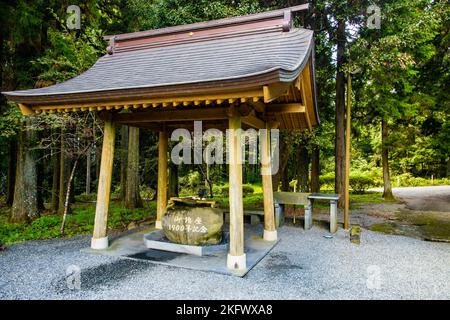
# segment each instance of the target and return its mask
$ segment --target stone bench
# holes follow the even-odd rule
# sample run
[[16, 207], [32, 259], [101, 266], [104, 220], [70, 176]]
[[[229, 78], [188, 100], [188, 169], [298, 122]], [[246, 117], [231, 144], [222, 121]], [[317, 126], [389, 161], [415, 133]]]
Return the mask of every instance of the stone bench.
[[337, 206], [339, 198], [339, 194], [329, 194], [313, 193], [308, 195], [307, 199], [307, 203], [305, 207], [305, 229], [310, 229], [312, 226], [312, 220], [313, 204], [314, 200], [330, 200], [330, 233], [335, 233], [337, 230], [337, 213], [338, 211]]
[[[262, 219], [263, 216], [264, 218], [264, 211], [262, 210], [258, 210], [254, 209], [256, 210], [244, 210], [244, 216], [250, 216], [250, 221], [251, 225], [257, 225], [261, 223]], [[275, 223], [277, 228], [282, 225], [282, 213], [280, 209], [281, 209], [276, 203], [275, 205]], [[229, 214], [229, 210], [225, 210], [223, 215], [225, 215]]]
[[313, 203], [315, 199], [320, 200], [330, 200], [330, 232], [334, 234], [337, 230], [337, 202], [339, 199], [339, 195], [335, 194], [309, 193], [285, 192], [274, 192], [274, 200], [276, 204], [286, 205], [303, 205], [305, 209], [305, 213], [304, 228], [307, 230], [312, 227], [312, 215]]

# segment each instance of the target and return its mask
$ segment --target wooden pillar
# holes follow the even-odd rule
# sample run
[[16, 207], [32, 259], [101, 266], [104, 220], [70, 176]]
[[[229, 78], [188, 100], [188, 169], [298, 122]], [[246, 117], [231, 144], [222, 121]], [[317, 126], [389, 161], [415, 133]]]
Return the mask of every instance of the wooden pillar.
[[168, 145], [168, 141], [167, 132], [165, 129], [159, 132], [158, 160], [158, 174], [157, 197], [157, 217], [155, 227], [158, 229], [162, 229], [162, 224], [161, 219], [164, 211], [167, 205], [167, 169], [168, 163], [167, 165], [168, 157], [167, 159]]
[[234, 107], [230, 111], [228, 138], [229, 158], [229, 195], [230, 217], [230, 238], [229, 251], [227, 259], [227, 267], [232, 270], [246, 269], [246, 256], [244, 252], [243, 202], [242, 181], [242, 161], [241, 134], [241, 119], [239, 114]]
[[267, 241], [277, 241], [277, 234], [275, 222], [274, 203], [273, 197], [272, 180], [271, 164], [270, 143], [270, 126], [266, 122], [266, 130], [262, 130], [260, 138], [261, 148], [261, 157], [263, 192], [264, 208], [264, 233], [263, 238]]
[[351, 141], [350, 137], [351, 133], [351, 74], [349, 71], [348, 75], [347, 96], [346, 124], [346, 131], [345, 154], [345, 180], [344, 187], [345, 185], [344, 196], [344, 229], [347, 230], [349, 229], [349, 202], [350, 204], [349, 192], [350, 184], [349, 186], [350, 164], [350, 145]]
[[110, 201], [110, 196], [113, 164], [115, 137], [115, 128], [114, 123], [110, 120], [105, 120], [103, 141], [101, 161], [99, 178], [94, 227], [93, 237], [91, 241], [91, 249], [104, 249], [108, 247], [107, 226], [107, 220]]

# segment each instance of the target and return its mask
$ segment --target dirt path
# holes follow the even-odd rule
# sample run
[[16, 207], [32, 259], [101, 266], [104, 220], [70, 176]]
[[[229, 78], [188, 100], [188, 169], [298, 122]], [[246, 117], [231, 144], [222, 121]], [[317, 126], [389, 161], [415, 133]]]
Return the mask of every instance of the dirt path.
[[[405, 203], [407, 208], [412, 210], [425, 211], [431, 211], [450, 212], [450, 186], [430, 186], [426, 187], [415, 187], [393, 188], [393, 192], [395, 196]], [[374, 189], [374, 191], [382, 191], [382, 189]]]

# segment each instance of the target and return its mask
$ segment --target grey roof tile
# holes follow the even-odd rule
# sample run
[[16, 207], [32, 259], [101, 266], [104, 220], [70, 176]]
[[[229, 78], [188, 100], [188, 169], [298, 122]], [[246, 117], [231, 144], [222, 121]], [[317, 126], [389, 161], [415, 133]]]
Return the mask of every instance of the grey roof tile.
[[61, 95], [76, 93], [90, 93], [126, 89], [146, 88], [236, 79], [278, 71], [280, 81], [291, 81], [299, 75], [310, 54], [313, 44], [313, 31], [305, 29], [293, 29], [288, 32], [273, 30], [264, 33], [248, 34], [205, 40], [198, 42], [172, 44], [164, 46], [128, 51], [120, 51], [101, 57], [89, 70], [70, 80], [48, 87], [36, 89], [5, 92], [10, 97], [19, 96], [30, 97], [34, 96]]

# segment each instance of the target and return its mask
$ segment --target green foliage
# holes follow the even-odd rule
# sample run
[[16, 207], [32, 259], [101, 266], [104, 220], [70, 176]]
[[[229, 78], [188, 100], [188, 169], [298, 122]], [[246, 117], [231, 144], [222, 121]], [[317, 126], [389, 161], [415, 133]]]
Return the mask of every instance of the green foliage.
[[372, 186], [373, 186], [374, 182], [372, 178], [366, 175], [360, 174], [355, 174], [350, 176], [350, 181], [349, 179], [351, 189], [356, 193], [363, 193]]
[[128, 31], [134, 31], [159, 28], [187, 24], [233, 16], [256, 12], [260, 10], [258, 1], [254, 0], [240, 0], [234, 1], [220, 0], [199, 0], [195, 1], [185, 0], [158, 0], [154, 1], [138, 0], [127, 1], [125, 9], [126, 19], [130, 22], [128, 26]]
[[146, 185], [141, 185], [139, 191], [140, 189], [140, 195], [142, 199], [146, 199], [149, 200], [154, 198], [156, 194], [156, 190], [152, 189], [152, 188]]
[[[378, 170], [373, 170], [371, 171], [351, 171], [350, 174], [349, 181], [351, 190], [356, 193], [363, 193], [367, 191], [367, 189], [380, 186], [382, 182], [381, 174]], [[320, 182], [324, 189], [334, 189], [334, 184], [335, 178], [334, 173], [330, 173], [320, 176]]]
[[96, 193], [91, 193], [89, 194], [83, 193], [79, 195], [77, 195], [75, 196], [75, 200], [78, 202], [89, 202], [96, 201], [97, 195]]
[[44, 54], [33, 63], [42, 71], [39, 77], [38, 85], [45, 86], [67, 80], [76, 76], [90, 68], [95, 63], [103, 49], [103, 43], [100, 39], [100, 31], [88, 26], [81, 35], [68, 31], [62, 32], [50, 29], [48, 35], [51, 46]]
[[[13, 224], [3, 221], [0, 225], [0, 243], [8, 244], [30, 240], [35, 240], [55, 238], [61, 237], [60, 230], [62, 219], [62, 215], [44, 215], [29, 224]], [[111, 205], [108, 218], [108, 229], [114, 229], [125, 230], [130, 222], [142, 222], [156, 215], [156, 202], [153, 201], [146, 204], [145, 208], [130, 210], [121, 207], [114, 203]], [[65, 229], [66, 236], [71, 236], [81, 234], [87, 234], [92, 233], [95, 215], [95, 204], [79, 204], [73, 208], [73, 212], [67, 216], [66, 228]]]
[[398, 187], [409, 187], [422, 186], [443, 185], [450, 185], [450, 178], [433, 179], [427, 179], [420, 177], [415, 177], [410, 173], [405, 173], [397, 176], [393, 178], [393, 186]]
[[[253, 186], [248, 184], [243, 184], [242, 187], [243, 196], [245, 197], [254, 193], [255, 191], [254, 187]], [[229, 193], [229, 185], [226, 185], [218, 187], [219, 192], [220, 190], [220, 195], [228, 197]]]
[[[258, 209], [263, 209], [263, 194], [261, 193], [252, 193], [254, 194], [249, 194], [245, 197], [243, 198], [243, 202], [244, 210]], [[229, 200], [228, 196], [215, 196], [214, 199], [221, 208], [229, 208]]]

